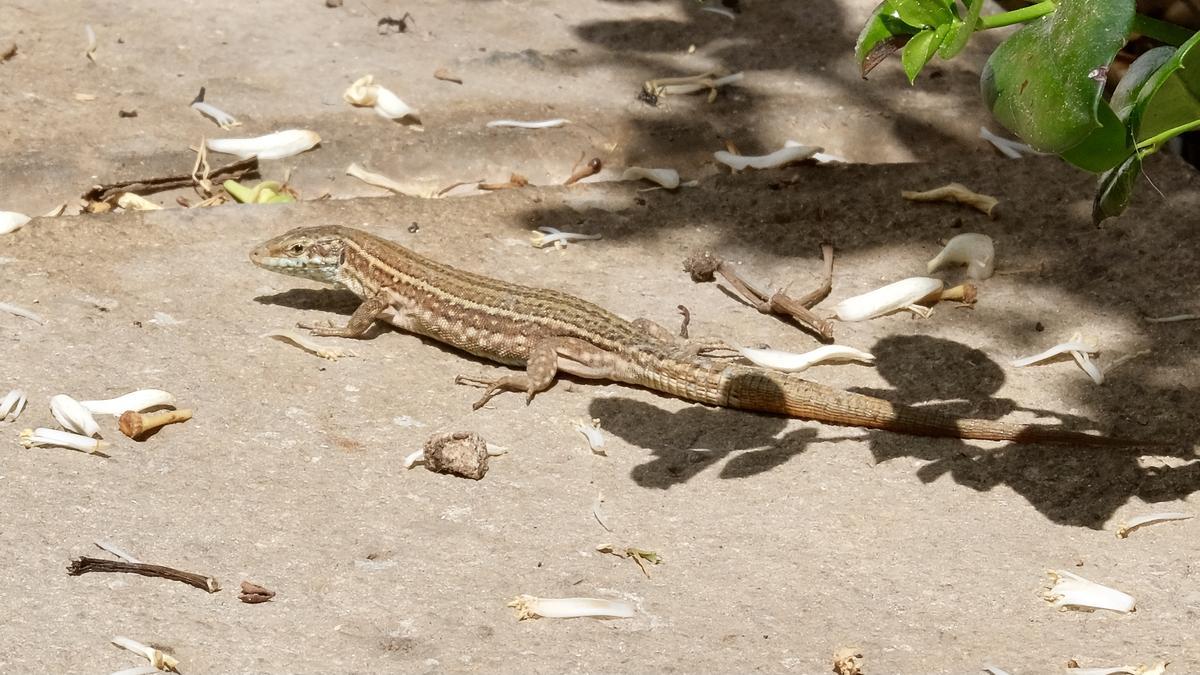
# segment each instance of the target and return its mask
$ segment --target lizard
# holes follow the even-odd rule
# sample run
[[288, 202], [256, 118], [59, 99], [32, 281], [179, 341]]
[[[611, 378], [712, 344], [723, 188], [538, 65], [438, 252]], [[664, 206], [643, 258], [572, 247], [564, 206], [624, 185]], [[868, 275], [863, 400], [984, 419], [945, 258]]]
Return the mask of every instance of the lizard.
[[563, 292], [520, 285], [461, 270], [429, 259], [393, 241], [350, 227], [322, 226], [293, 229], [254, 248], [249, 256], [255, 266], [348, 289], [362, 300], [345, 325], [300, 323], [314, 335], [361, 339], [377, 319], [494, 362], [525, 369], [490, 379], [456, 378], [456, 382], [484, 386], [484, 393], [472, 406], [477, 410], [502, 391], [525, 392], [527, 404], [552, 385], [560, 371], [580, 378], [607, 380], [643, 387], [692, 402], [804, 419], [829, 424], [870, 428], [915, 435], [1003, 441], [1104, 446], [1158, 445], [1057, 428], [954, 416], [831, 387], [790, 374], [710, 356], [724, 342], [681, 338], [646, 318], [629, 321], [592, 303]]

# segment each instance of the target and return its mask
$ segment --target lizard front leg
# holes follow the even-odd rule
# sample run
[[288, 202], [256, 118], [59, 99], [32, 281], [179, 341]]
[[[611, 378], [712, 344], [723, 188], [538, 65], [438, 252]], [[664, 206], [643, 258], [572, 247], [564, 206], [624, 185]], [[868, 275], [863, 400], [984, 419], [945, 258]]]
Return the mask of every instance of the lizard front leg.
[[[611, 379], [615, 369], [611, 354], [582, 339], [563, 337], [543, 339], [532, 347], [524, 372], [506, 375], [490, 380], [457, 376], [456, 384], [471, 384], [485, 387], [482, 397], [471, 406], [476, 410], [503, 391], [526, 391], [526, 403], [530, 403], [536, 394], [549, 388], [553, 383], [560, 369], [578, 376], [597, 379]], [[566, 359], [570, 364], [560, 364], [560, 357]]]
[[380, 314], [390, 307], [389, 296], [385, 290], [381, 292], [363, 302], [355, 311], [346, 325], [342, 327], [336, 327], [331, 325], [301, 324], [299, 326], [310, 330], [312, 335], [354, 338], [361, 338], [380, 315]]

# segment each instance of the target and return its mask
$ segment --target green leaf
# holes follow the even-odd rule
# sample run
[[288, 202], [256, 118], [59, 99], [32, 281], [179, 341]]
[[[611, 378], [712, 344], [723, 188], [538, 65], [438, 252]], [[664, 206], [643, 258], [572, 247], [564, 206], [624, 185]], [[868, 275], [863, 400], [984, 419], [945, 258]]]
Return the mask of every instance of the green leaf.
[[1134, 152], [1119, 165], [1103, 174], [1100, 178], [1093, 204], [1092, 218], [1095, 225], [1099, 225], [1105, 219], [1119, 215], [1127, 208], [1133, 192], [1136, 179], [1141, 174], [1141, 154]]
[[[1051, 13], [1030, 22], [999, 46], [988, 59], [981, 77], [981, 89], [986, 103], [998, 120], [1037, 150], [1062, 154], [1088, 139], [1090, 147], [1083, 154], [1094, 157], [1101, 154], [1095, 144], [1115, 142], [1117, 135], [1107, 127], [1116, 116], [1109, 107], [1100, 105], [1108, 66], [1124, 44], [1134, 15], [1134, 0], [1062, 0]], [[1091, 138], [1097, 128], [1105, 130], [1098, 136]], [[1104, 163], [1088, 162], [1091, 166]]]
[[1110, 99], [1110, 104], [1119, 117], [1124, 120], [1128, 119], [1134, 105], [1140, 97], [1143, 88], [1150, 79], [1173, 55], [1176, 51], [1175, 47], [1161, 46], [1150, 50], [1140, 55], [1136, 60], [1132, 62], [1116, 87]]
[[1200, 33], [1196, 33], [1160, 66], [1138, 90], [1129, 118], [1137, 142], [1153, 141], [1155, 146], [1195, 125], [1200, 118], [1200, 49], [1195, 47], [1200, 41]]
[[1084, 140], [1059, 154], [1067, 161], [1083, 169], [1096, 173], [1103, 172], [1121, 163], [1134, 150], [1128, 126], [1117, 115], [1106, 101], [1101, 100], [1096, 108], [1098, 125]]
[[861, 75], [865, 78], [872, 69], [905, 44], [920, 29], [908, 25], [899, 19], [894, 8], [888, 0], [884, 0], [875, 9], [860, 33], [856, 44], [855, 53], [856, 59], [860, 66]]
[[954, 20], [945, 40], [941, 45], [939, 53], [942, 59], [950, 59], [962, 51], [968, 42], [970, 37], [974, 32], [978, 21], [983, 0], [964, 0], [968, 3], [967, 16], [962, 20]]
[[912, 26], [934, 28], [952, 21], [955, 17], [951, 10], [952, 0], [947, 1], [943, 0], [889, 0], [901, 20]]
[[949, 24], [944, 24], [936, 29], [925, 29], [912, 38], [904, 48], [902, 56], [902, 65], [911, 85], [921, 70], [935, 54], [949, 30]]

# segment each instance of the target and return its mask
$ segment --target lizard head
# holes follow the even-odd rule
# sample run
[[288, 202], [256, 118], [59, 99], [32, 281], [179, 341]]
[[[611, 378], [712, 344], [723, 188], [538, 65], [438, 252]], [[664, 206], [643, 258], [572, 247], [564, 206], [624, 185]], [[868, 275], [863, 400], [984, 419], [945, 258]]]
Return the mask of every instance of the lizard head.
[[308, 227], [295, 229], [269, 240], [250, 251], [250, 261], [263, 268], [280, 273], [332, 284], [339, 284], [339, 270], [345, 239], [339, 228], [327, 227]]

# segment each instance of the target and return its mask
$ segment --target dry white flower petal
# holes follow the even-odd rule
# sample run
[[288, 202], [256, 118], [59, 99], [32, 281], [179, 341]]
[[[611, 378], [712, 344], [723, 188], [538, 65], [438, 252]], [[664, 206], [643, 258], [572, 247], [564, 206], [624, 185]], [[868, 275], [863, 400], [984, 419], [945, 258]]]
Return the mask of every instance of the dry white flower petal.
[[1074, 668], [1069, 671], [1070, 675], [1165, 675], [1166, 668], [1169, 663], [1162, 661], [1151, 665], [1095, 667], [1079, 668]]
[[598, 240], [602, 238], [600, 234], [591, 235], [567, 232], [562, 232], [554, 227], [540, 227], [535, 231], [531, 231], [531, 243], [536, 248], [542, 248], [553, 244], [554, 245], [561, 248], [571, 241], [592, 240]]
[[171, 406], [175, 405], [175, 397], [168, 392], [156, 389], [145, 389], [136, 391], [117, 397], [104, 400], [87, 400], [79, 403], [93, 414], [104, 414], [118, 417], [127, 411], [142, 412], [154, 407]]
[[592, 452], [598, 455], [606, 456], [606, 452], [604, 449], [606, 439], [600, 429], [600, 420], [594, 418], [589, 421], [575, 421], [574, 428], [584, 435]]
[[966, 264], [968, 277], [980, 280], [991, 278], [995, 268], [993, 240], [988, 235], [977, 233], [962, 233], [950, 239], [939, 254], [927, 263], [927, 273], [931, 273], [943, 267], [953, 264]]
[[129, 192], [123, 192], [118, 198], [118, 206], [127, 210], [161, 210], [163, 207], [150, 201], [139, 195]]
[[398, 120], [407, 117], [419, 122], [419, 114], [418, 110], [408, 105], [389, 89], [374, 83], [372, 75], [365, 75], [357, 80], [344, 92], [343, 97], [346, 102], [359, 107], [372, 107], [379, 116], [389, 119]]
[[1180, 512], [1160, 512], [1143, 515], [1131, 518], [1120, 525], [1116, 532], [1117, 538], [1126, 538], [1129, 534], [1143, 526], [1157, 523], [1190, 519], [1194, 517], [1192, 514]]
[[608, 618], [630, 618], [635, 616], [635, 608], [627, 602], [590, 598], [540, 598], [529, 595], [520, 595], [507, 605], [517, 610], [518, 620], [523, 620], [542, 617], [547, 618], [572, 618], [585, 617]]
[[15, 421], [23, 410], [26, 404], [26, 397], [24, 392], [19, 389], [14, 389], [9, 392], [0, 403], [0, 422], [9, 421]]
[[0, 211], [0, 235], [11, 233], [19, 229], [32, 219], [28, 216], [17, 212], [5, 211]]
[[735, 171], [741, 171], [747, 168], [760, 169], [775, 168], [790, 163], [810, 159], [823, 150], [819, 147], [803, 145], [791, 140], [787, 140], [783, 148], [767, 155], [757, 156], [736, 155], [726, 151], [719, 151], [714, 154], [714, 158], [719, 162], [725, 164]]
[[100, 430], [90, 411], [78, 401], [65, 394], [61, 394], [50, 397], [50, 403], [52, 414], [62, 427], [68, 431], [90, 437], [96, 437], [100, 435]]
[[204, 101], [194, 101], [191, 105], [191, 107], [212, 120], [222, 129], [228, 130], [242, 124], [236, 118], [220, 109]]
[[1043, 598], [1061, 610], [1076, 609], [1087, 611], [1102, 609], [1123, 613], [1135, 611], [1135, 598], [1125, 593], [1093, 582], [1067, 571], [1059, 570], [1051, 570], [1047, 572], [1052, 578], [1052, 587], [1043, 594]]
[[1055, 345], [1044, 351], [1034, 355], [1013, 360], [1009, 364], [1014, 367], [1025, 367], [1051, 358], [1061, 354], [1073, 352], [1078, 352], [1086, 354], [1093, 354], [1099, 351], [1095, 346], [1078, 341], [1070, 341]]
[[316, 146], [322, 140], [315, 131], [291, 129], [251, 138], [210, 139], [206, 141], [207, 148], [214, 152], [232, 154], [245, 158], [256, 156], [261, 160], [279, 159], [297, 155]]
[[64, 431], [45, 428], [25, 429], [19, 433], [19, 442], [23, 447], [28, 448], [45, 446], [62, 447], [104, 456], [103, 450], [110, 446], [108, 442]]
[[45, 320], [39, 315], [29, 310], [19, 306], [7, 303], [0, 302], [0, 311], [31, 320], [39, 324], [45, 324]]
[[489, 121], [485, 126], [489, 128], [495, 128], [506, 127], [528, 129], [539, 129], [559, 127], [569, 123], [570, 120], [559, 118], [536, 121], [525, 121], [504, 119]]
[[857, 361], [868, 363], [873, 363], [875, 359], [873, 355], [864, 351], [841, 345], [826, 345], [804, 353], [796, 353], [770, 349], [760, 349], [739, 347], [738, 351], [754, 364], [764, 368], [786, 372], [799, 372], [819, 363]]
[[157, 649], [128, 638], [118, 636], [111, 639], [113, 644], [143, 656], [149, 661], [150, 665], [158, 669], [177, 673], [178, 659]]
[[622, 174], [620, 180], [624, 181], [628, 181], [644, 179], [651, 181], [667, 189], [674, 189], [678, 187], [680, 183], [680, 178], [677, 170], [666, 168], [658, 169], [654, 169], [639, 167], [628, 167]]
[[910, 306], [932, 295], [940, 293], [944, 285], [941, 280], [927, 277], [914, 277], [899, 281], [869, 292], [843, 300], [834, 307], [834, 311], [840, 320], [849, 322], [866, 320]]
[[130, 554], [124, 549], [106, 541], [97, 540], [93, 542], [95, 546], [125, 561], [136, 564], [142, 562]]
[[992, 675], [1009, 675], [1008, 672], [996, 666], [990, 665], [983, 665], [983, 671], [989, 673]]

